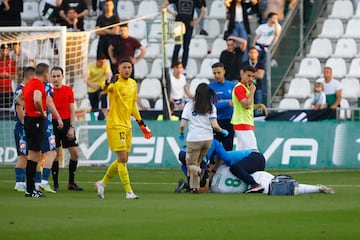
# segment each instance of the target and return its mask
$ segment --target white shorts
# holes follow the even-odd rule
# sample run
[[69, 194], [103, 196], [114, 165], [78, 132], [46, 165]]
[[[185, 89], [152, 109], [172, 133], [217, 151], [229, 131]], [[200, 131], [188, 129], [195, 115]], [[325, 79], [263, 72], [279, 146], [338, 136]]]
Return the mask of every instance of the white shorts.
[[236, 150], [256, 150], [258, 151], [257, 143], [255, 135], [254, 130], [235, 130], [237, 142]]

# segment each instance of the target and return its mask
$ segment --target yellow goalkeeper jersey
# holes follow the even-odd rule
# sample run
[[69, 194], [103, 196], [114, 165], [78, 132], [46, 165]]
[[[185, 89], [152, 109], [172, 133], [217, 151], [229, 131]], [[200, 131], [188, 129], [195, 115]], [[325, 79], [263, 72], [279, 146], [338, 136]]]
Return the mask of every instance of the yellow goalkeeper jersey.
[[136, 104], [137, 96], [137, 85], [136, 81], [130, 78], [126, 80], [120, 77], [119, 76], [117, 82], [109, 84], [108, 87], [104, 82], [101, 88], [108, 93], [109, 101], [109, 114], [107, 120], [106, 128], [121, 128], [119, 127], [132, 128], [131, 119], [131, 114], [136, 120], [140, 120], [141, 118], [138, 108]]

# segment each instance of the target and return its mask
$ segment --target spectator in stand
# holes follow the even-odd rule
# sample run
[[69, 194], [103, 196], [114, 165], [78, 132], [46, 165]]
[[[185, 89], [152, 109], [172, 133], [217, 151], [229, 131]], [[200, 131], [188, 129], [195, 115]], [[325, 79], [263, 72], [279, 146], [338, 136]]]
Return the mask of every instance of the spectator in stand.
[[[105, 0], [104, 5], [103, 14], [98, 17], [96, 21], [96, 35], [100, 36], [99, 37], [99, 40], [97, 50], [97, 57], [99, 57], [103, 55], [107, 57], [108, 59], [108, 51], [109, 43], [111, 39], [111, 36], [118, 35], [119, 33], [119, 29], [120, 29], [119, 25], [113, 26], [110, 28], [105, 28], [104, 27], [120, 23], [120, 19], [118, 15], [114, 14], [114, 4], [113, 0]], [[99, 28], [104, 28], [104, 29], [99, 30], [101, 29]]]
[[[281, 31], [281, 26], [278, 22], [278, 17], [277, 13], [271, 12], [267, 15], [268, 22], [263, 24], [259, 25], [255, 31], [256, 34], [253, 41], [253, 46], [254, 46], [258, 49], [259, 53], [259, 58], [258, 58], [261, 63], [262, 61], [266, 69], [267, 59], [267, 55], [268, 47], [275, 42], [280, 35]], [[265, 82], [262, 85], [262, 89], [263, 95], [267, 96], [267, 81], [263, 81]], [[267, 78], [265, 72], [265, 79]]]
[[[173, 12], [169, 10], [169, 12], [173, 14], [175, 18], [175, 21], [182, 21], [185, 25], [185, 33], [183, 36], [183, 42], [182, 46], [183, 46], [182, 62], [184, 69], [186, 69], [189, 53], [189, 48], [192, 37], [193, 30], [194, 26], [198, 25], [201, 20], [205, 16], [206, 10], [206, 0], [165, 0], [161, 8], [167, 8], [171, 4], [175, 4], [177, 12]], [[174, 48], [172, 57], [171, 66], [172, 66], [179, 61], [179, 53], [181, 46], [180, 44], [176, 44]], [[201, 12], [197, 19], [193, 19], [195, 7], [201, 9]]]
[[[251, 47], [248, 52], [249, 59], [248, 60], [243, 62], [241, 66], [241, 72], [244, 67], [249, 65], [255, 68], [255, 73], [256, 89], [254, 97], [254, 104], [258, 104], [262, 103], [263, 92], [262, 91], [262, 82], [264, 78], [265, 74], [265, 66], [263, 62], [259, 61], [259, 55], [258, 51], [256, 47]], [[255, 115], [259, 115], [259, 113], [255, 111]]]
[[88, 10], [87, 1], [85, 0], [63, 0], [60, 7], [60, 12], [59, 14], [62, 19], [62, 24], [60, 25], [67, 26], [69, 25], [72, 26], [74, 25], [74, 20], [68, 17], [76, 18], [72, 14], [68, 15], [68, 11], [71, 9], [75, 9], [77, 21], [76, 25], [78, 30], [79, 29], [84, 30], [84, 17], [88, 15]]
[[12, 59], [10, 58], [9, 53], [10, 49], [10, 45], [6, 44], [1, 44], [0, 49], [0, 109], [3, 108], [9, 108], [12, 106], [13, 102], [13, 97], [12, 80], [15, 79], [16, 75], [16, 62]]
[[110, 65], [106, 60], [105, 56], [101, 56], [97, 58], [96, 62], [91, 63], [87, 66], [87, 70], [85, 76], [85, 82], [88, 87], [88, 96], [90, 103], [91, 107], [91, 111], [98, 111], [99, 107], [99, 100], [101, 103], [101, 112], [104, 114], [99, 113], [98, 120], [102, 120], [106, 118], [108, 110], [107, 109], [107, 94], [101, 90], [101, 86], [103, 82], [107, 79], [111, 77], [111, 70]]
[[45, 3], [44, 8], [42, 11], [42, 16], [49, 20], [53, 25], [56, 25], [59, 21], [59, 16], [60, 8], [62, 1], [63, 0], [45, 0]]
[[256, 34], [253, 41], [253, 45], [254, 47], [255, 45], [259, 52], [259, 60], [266, 64], [266, 54], [268, 50], [268, 47], [276, 41], [279, 36], [281, 32], [281, 26], [278, 22], [278, 14], [273, 12], [270, 12], [267, 17], [268, 22], [263, 24], [259, 25], [255, 31]]
[[0, 26], [8, 27], [11, 26], [21, 26], [21, 12], [23, 12], [23, 0], [3, 0], [0, 4]]
[[314, 93], [311, 99], [311, 105], [313, 106], [314, 110], [324, 109], [327, 107], [326, 100], [326, 95], [324, 91], [324, 88], [323, 83], [321, 80], [317, 80], [314, 85]]
[[[264, 19], [268, 19], [268, 14], [272, 12], [278, 14], [278, 20], [281, 24], [284, 21], [285, 17], [285, 6], [287, 2], [287, 0], [267, 0], [267, 2], [265, 6], [266, 7], [264, 11], [263, 17]], [[295, 7], [298, 0], [289, 0], [288, 7], [289, 10], [294, 10]], [[304, 0], [305, 3], [308, 0]]]
[[223, 134], [215, 133], [214, 138], [221, 142], [226, 150], [229, 151], [233, 150], [234, 129], [231, 123], [230, 123], [233, 112], [232, 91], [236, 84], [234, 82], [230, 81], [225, 78], [225, 70], [224, 66], [220, 61], [212, 65], [212, 71], [214, 79], [208, 86], [215, 92], [217, 97], [217, 101], [215, 102], [215, 106], [217, 110], [217, 120], [221, 128], [226, 129], [230, 134], [225, 138]]
[[65, 26], [67, 27], [67, 31], [70, 32], [75, 32], [84, 31], [84, 22], [79, 20], [78, 14], [74, 8], [69, 8], [66, 14], [67, 20]]
[[[233, 81], [237, 81], [236, 82], [240, 80], [240, 68], [243, 57], [244, 51], [246, 50], [247, 42], [245, 39], [239, 37], [233, 36], [227, 36], [226, 39], [227, 49], [226, 49], [221, 52], [219, 61], [224, 65], [225, 69], [225, 79]], [[239, 46], [237, 46], [237, 43], [239, 43]]]
[[332, 68], [327, 66], [324, 69], [324, 82], [323, 80], [324, 91], [326, 95], [326, 102], [329, 108], [335, 110], [336, 110], [336, 108], [340, 107], [340, 105], [342, 97], [342, 87], [341, 83], [337, 80], [333, 79], [332, 74]]
[[31, 56], [30, 55], [26, 49], [21, 48], [21, 46], [20, 42], [16, 42], [12, 44], [12, 50], [11, 50], [9, 55], [11, 59], [12, 59], [16, 62], [17, 66], [17, 72], [15, 81], [12, 83], [14, 84], [13, 89], [17, 89], [15, 88], [20, 84], [21, 84], [23, 77], [23, 71], [25, 67], [31, 66], [35, 66], [35, 59]]
[[185, 102], [185, 98], [184, 100], [185, 95], [189, 97], [188, 98], [192, 99], [194, 97], [193, 96], [190, 91], [185, 77], [183, 73], [184, 68], [181, 62], [176, 62], [174, 65], [172, 70], [174, 70], [170, 74], [170, 82], [171, 86], [170, 97], [170, 101], [174, 103], [174, 109], [183, 109]]
[[[248, 18], [248, 12], [246, 11], [245, 2], [242, 0], [224, 0], [224, 3], [227, 9], [227, 19], [229, 20], [228, 24], [227, 29], [225, 32], [224, 39], [226, 39], [228, 35], [230, 35], [242, 38], [246, 40], [247, 41], [249, 41], [249, 35], [251, 32], [250, 26]], [[242, 61], [245, 61], [247, 58], [247, 53], [244, 49], [245, 52], [244, 52]], [[250, 0], [253, 5], [257, 4], [257, 0]]]
[[[146, 49], [136, 38], [129, 36], [129, 31], [127, 23], [120, 25], [120, 36], [114, 36], [111, 41], [108, 48], [108, 55], [111, 61], [111, 67], [113, 75], [118, 74], [118, 67], [120, 60], [126, 58], [130, 58], [132, 63], [132, 72], [130, 77], [134, 79], [135, 72], [134, 65], [145, 57]], [[137, 49], [140, 50], [140, 54], [135, 58], [135, 52]]]

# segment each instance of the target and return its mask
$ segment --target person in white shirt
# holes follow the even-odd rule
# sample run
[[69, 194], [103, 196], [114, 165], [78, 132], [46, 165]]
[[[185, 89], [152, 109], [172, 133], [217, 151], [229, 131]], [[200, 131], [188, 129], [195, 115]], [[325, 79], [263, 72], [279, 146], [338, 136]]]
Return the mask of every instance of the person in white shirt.
[[178, 61], [174, 64], [172, 73], [170, 73], [171, 90], [170, 93], [170, 101], [174, 102], [174, 109], [179, 110], [179, 109], [183, 109], [185, 103], [184, 98], [185, 95], [192, 100], [193, 96], [190, 91], [185, 77], [183, 73], [184, 68], [182, 63]]
[[329, 108], [334, 110], [338, 107], [340, 107], [340, 104], [342, 96], [342, 86], [340, 82], [339, 81], [332, 78], [332, 68], [327, 66], [324, 69], [324, 82], [323, 80], [324, 91], [326, 95], [326, 102]]
[[259, 60], [263, 62], [266, 66], [266, 53], [269, 46], [274, 43], [280, 34], [281, 32], [281, 26], [278, 21], [278, 14], [273, 12], [270, 12], [267, 17], [268, 22], [260, 25], [256, 28], [255, 32], [256, 34], [253, 41], [253, 45], [259, 50]]
[[213, 103], [216, 99], [216, 93], [205, 83], [200, 83], [196, 89], [194, 100], [187, 103], [184, 108], [181, 118], [179, 141], [185, 141], [184, 133], [186, 124], [189, 123], [186, 141], [186, 165], [190, 182], [189, 180], [190, 188], [192, 193], [199, 193], [200, 185], [200, 178], [199, 173], [201, 172], [200, 163], [205, 156], [209, 149], [213, 138], [213, 128], [216, 132], [220, 132], [226, 136], [228, 135], [228, 131], [220, 127], [217, 121], [216, 107]]

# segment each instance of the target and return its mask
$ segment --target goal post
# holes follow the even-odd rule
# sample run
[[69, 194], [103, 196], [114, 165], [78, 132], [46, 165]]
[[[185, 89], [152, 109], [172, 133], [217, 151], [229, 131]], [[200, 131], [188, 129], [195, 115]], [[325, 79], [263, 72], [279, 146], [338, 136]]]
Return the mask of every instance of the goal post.
[[[50, 67], [59, 66], [64, 70], [64, 84], [69, 85], [73, 88], [76, 106], [80, 106], [82, 101], [87, 98], [87, 87], [84, 81], [88, 59], [89, 43], [89, 32], [67, 32], [66, 26], [33, 26], [31, 27], [0, 27], [0, 45], [5, 44], [9, 46], [10, 53], [9, 57], [13, 60], [12, 65], [15, 61], [15, 73], [8, 78], [12, 80], [12, 88], [14, 93], [18, 85], [22, 80], [22, 70], [28, 66], [34, 66], [40, 62], [47, 63]], [[13, 127], [14, 105], [10, 107], [0, 108], [0, 152], [9, 152], [8, 158], [16, 157], [16, 150], [14, 153], [14, 138]], [[20, 46], [20, 51], [15, 51], [15, 45]], [[0, 99], [2, 103], [6, 101], [4, 99]], [[0, 56], [1, 59], [6, 57]]]

